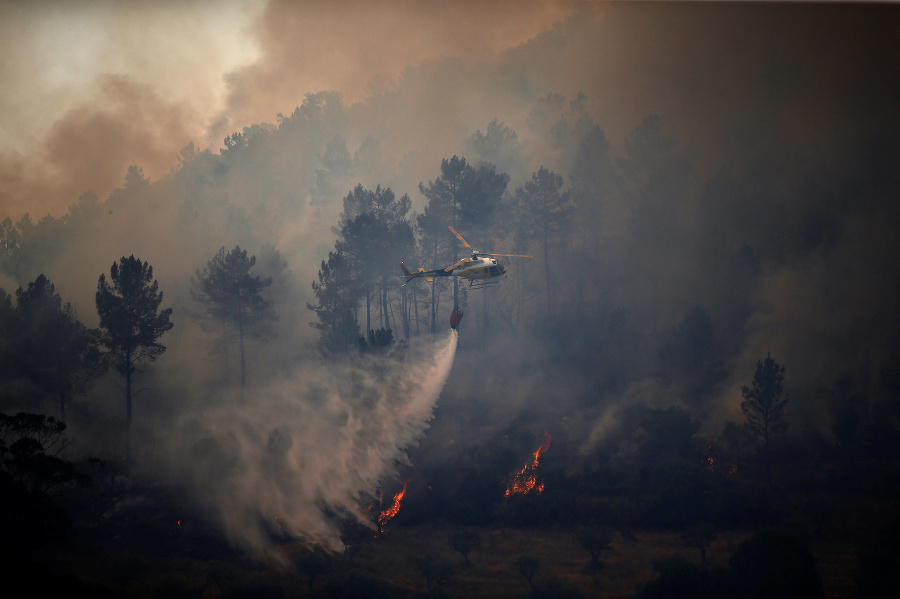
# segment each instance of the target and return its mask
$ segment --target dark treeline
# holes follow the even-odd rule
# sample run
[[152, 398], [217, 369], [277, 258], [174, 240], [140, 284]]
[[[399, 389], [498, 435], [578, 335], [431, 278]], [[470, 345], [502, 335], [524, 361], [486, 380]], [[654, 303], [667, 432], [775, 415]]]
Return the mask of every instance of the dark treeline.
[[[613, 533], [627, 540], [638, 530], [678, 531], [703, 559], [701, 572], [670, 563], [644, 592], [649, 598], [682, 568], [714, 597], [735, 591], [706, 568], [706, 548], [722, 531], [781, 528], [811, 544], [849, 507], [896, 519], [880, 500], [896, 493], [900, 435], [900, 324], [889, 307], [897, 298], [898, 146], [894, 116], [861, 135], [842, 135], [837, 154], [800, 160], [773, 150], [771, 122], [723, 124], [726, 151], [712, 158], [678, 136], [688, 125], [653, 112], [628, 125], [624, 139], [611, 139], [587, 96], [516, 88], [508, 73], [527, 52], [555, 47], [552, 35], [510, 53], [500, 83], [518, 91], [507, 109], [467, 124], [466, 134], [436, 150], [387, 130], [384, 119], [415, 99], [413, 85], [463, 68], [440, 61], [411, 70], [395, 88], [348, 107], [336, 92], [309, 94], [291, 114], [232, 133], [217, 152], [187, 144], [170, 173], [151, 182], [137, 164], [128, 169], [122, 186], [103, 200], [88, 190], [61, 216], [20, 215], [0, 223], [0, 398], [3, 484], [20, 492], [3, 507], [8, 522], [34, 497], [59, 499], [58, 487], [75, 488], [104, 462], [109, 490], [126, 468], [155, 472], [170, 429], [191, 430], [206, 409], [252, 410], [295, 370], [402, 361], [416, 342], [446, 336], [451, 309], [463, 310], [458, 355], [429, 432], [410, 453], [411, 484], [395, 525], [447, 525], [458, 528], [552, 526], [576, 530], [593, 566], [599, 569]], [[482, 290], [449, 278], [404, 282], [399, 263], [431, 270], [448, 266], [473, 251], [533, 256], [501, 259], [510, 274]], [[508, 479], [537, 448], [544, 430], [554, 437], [536, 472], [544, 491], [505, 496]], [[861, 548], [860, 589], [885, 583], [873, 559], [897, 564], [896, 546]], [[276, 425], [254, 441], [274, 474], [294, 439]], [[210, 480], [227, 471], [230, 445], [192, 437], [191, 450], [211, 463]], [[734, 555], [729, 576], [746, 576], [752, 545]], [[422, 561], [429, 592], [438, 592], [445, 574]], [[71, 442], [58, 462], [43, 462], [65, 430]], [[783, 537], [762, 537], [796, 555], [807, 555]], [[578, 39], [578, 23], [569, 21], [554, 31]], [[872, 522], [860, 516], [858, 535], [869, 535]], [[51, 508], [28, 521], [59, 520]], [[537, 566], [521, 562], [523, 577]], [[451, 226], [473, 247], [462, 247]]]

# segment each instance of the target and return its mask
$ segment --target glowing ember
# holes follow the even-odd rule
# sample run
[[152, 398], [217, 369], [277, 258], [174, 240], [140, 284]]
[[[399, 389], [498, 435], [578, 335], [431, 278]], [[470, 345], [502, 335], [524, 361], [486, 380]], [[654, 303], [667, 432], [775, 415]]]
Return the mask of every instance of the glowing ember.
[[538, 484], [535, 472], [539, 462], [540, 455], [549, 448], [551, 438], [548, 432], [544, 432], [544, 440], [540, 447], [536, 450], [530, 463], [526, 463], [523, 467], [509, 482], [505, 495], [506, 497], [516, 494], [524, 494], [536, 489], [539, 495], [544, 489], [544, 482]]
[[390, 507], [386, 510], [382, 511], [378, 518], [378, 522], [379, 528], [383, 530], [383, 528], [388, 521], [395, 517], [399, 510], [402, 499], [407, 489], [407, 486], [411, 479], [408, 479], [404, 484], [403, 488], [400, 492], [396, 494]]
[[[715, 464], [715, 460], [713, 454], [713, 445], [709, 444], [702, 458], [701, 463], [706, 470], [710, 472], [723, 472], [720, 461], [718, 468]], [[736, 464], [732, 464], [723, 470], [727, 474], [734, 474], [737, 470]]]
[[714, 471], [714, 457], [712, 454], [713, 447], [710, 443], [704, 453], [704, 456], [702, 462], [706, 470], [710, 472]]

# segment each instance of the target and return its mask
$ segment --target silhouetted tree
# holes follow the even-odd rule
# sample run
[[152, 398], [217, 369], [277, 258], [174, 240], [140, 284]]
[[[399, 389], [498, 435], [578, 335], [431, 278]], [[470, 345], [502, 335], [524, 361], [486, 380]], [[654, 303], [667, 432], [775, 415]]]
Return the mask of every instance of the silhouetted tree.
[[701, 558], [701, 565], [706, 568], [708, 564], [707, 557], [707, 549], [710, 543], [716, 539], [717, 534], [712, 524], [708, 523], [702, 523], [698, 525], [690, 525], [686, 527], [682, 533], [682, 538], [688, 546], [697, 548], [700, 552]]
[[334, 195], [338, 184], [347, 178], [353, 166], [353, 160], [348, 150], [346, 141], [341, 135], [337, 134], [327, 142], [325, 152], [317, 156], [323, 168], [316, 170], [316, 195], [326, 201]]
[[43, 264], [52, 259], [64, 250], [68, 235], [62, 219], [47, 215], [35, 223], [27, 212], [15, 224], [8, 217], [0, 223], [0, 269], [9, 275], [21, 286], [39, 274]]
[[[420, 248], [419, 255], [427, 262], [422, 266], [428, 270], [444, 266], [451, 256], [451, 244], [455, 243], [455, 238], [451, 239], [447, 225], [450, 221], [449, 207], [437, 200], [432, 200], [424, 208], [423, 212], [419, 213], [416, 218], [416, 232]], [[430, 283], [430, 309], [429, 313], [430, 331], [433, 336], [437, 329], [437, 312], [440, 301], [440, 291], [447, 288], [444, 279], [439, 278]]]
[[[448, 226], [478, 229], [485, 233], [492, 223], [494, 212], [507, 186], [510, 177], [504, 173], [497, 173], [495, 167], [486, 164], [476, 168], [468, 164], [465, 158], [454, 156], [449, 159], [443, 159], [441, 165], [441, 175], [426, 185], [419, 183], [419, 191], [430, 201], [426, 210], [428, 228], [422, 228], [423, 232], [446, 237], [450, 244], [452, 262], [459, 260], [460, 246], [457, 239], [450, 233]], [[454, 308], [459, 306], [458, 279], [454, 277]], [[480, 251], [488, 251], [488, 248], [482, 247]], [[441, 217], [446, 222], [440, 223]]]
[[593, 526], [579, 528], [575, 535], [579, 545], [591, 555], [590, 569], [599, 569], [603, 566], [599, 561], [602, 552], [610, 547], [612, 540], [610, 532], [605, 528]]
[[130, 451], [132, 408], [132, 377], [137, 371], [137, 364], [143, 360], [153, 361], [166, 350], [165, 346], [157, 342], [158, 338], [174, 326], [170, 321], [172, 309], [168, 308], [158, 311], [164, 295], [158, 289], [158, 283], [153, 278], [153, 269], [148, 262], [142, 262], [132, 255], [112, 264], [110, 272], [111, 283], [107, 283], [105, 274], [100, 274], [96, 296], [96, 305], [100, 318], [101, 341], [107, 350], [107, 356], [118, 372], [125, 377], [126, 421], [126, 460], [130, 460]]
[[[433, 181], [429, 181], [428, 185], [419, 184], [419, 190], [429, 201], [430, 213], [435, 216], [440, 215], [447, 219], [443, 227], [451, 226], [456, 227], [459, 219], [460, 206], [465, 201], [466, 193], [471, 184], [472, 167], [468, 165], [465, 159], [454, 155], [451, 159], [443, 159], [441, 165], [441, 175]], [[452, 261], [456, 262], [459, 258], [459, 252], [456, 239], [450, 237], [449, 229], [442, 233], [438, 222], [432, 222], [429, 231], [433, 230], [434, 234], [441, 236], [445, 236], [449, 239]], [[458, 307], [458, 280], [454, 279], [454, 307]]]
[[470, 136], [467, 141], [468, 146], [474, 153], [479, 163], [495, 165], [504, 172], [508, 172], [514, 168], [518, 168], [523, 162], [521, 158], [522, 146], [519, 142], [517, 133], [503, 123], [494, 118], [487, 126], [483, 134], [480, 129]]
[[145, 176], [142, 167], [135, 165], [130, 165], [127, 170], [125, 178], [125, 189], [131, 191], [142, 189], [146, 189], [149, 185], [150, 181]]
[[17, 301], [17, 321], [19, 325], [16, 361], [25, 376], [44, 392], [59, 401], [60, 419], [65, 422], [67, 404], [75, 393], [84, 391], [90, 381], [101, 374], [103, 364], [99, 349], [99, 331], [85, 327], [77, 318], [71, 304], [62, 305], [61, 299], [54, 286], [43, 274], [24, 289], [20, 288], [16, 291]]
[[17, 345], [18, 327], [18, 315], [12, 301], [12, 296], [0, 287], [0, 380], [8, 381], [21, 375], [21, 371], [16, 362], [18, 353]]
[[4, 531], [0, 545], [0, 556], [7, 571], [26, 565], [32, 551], [54, 540], [64, 537], [71, 529], [71, 521], [66, 511], [53, 500], [57, 490], [65, 486], [90, 484], [90, 478], [76, 471], [73, 464], [56, 456], [66, 444], [64, 437], [65, 424], [45, 415], [22, 413], [12, 416], [0, 413], [0, 528]]
[[466, 565], [471, 565], [469, 557], [469, 553], [474, 549], [480, 548], [482, 543], [481, 538], [477, 533], [467, 530], [462, 530], [454, 533], [451, 537], [451, 545], [454, 550], [462, 554]]
[[360, 352], [373, 351], [384, 351], [390, 348], [394, 345], [394, 339], [392, 331], [389, 327], [369, 331], [367, 337], [360, 336], [358, 340]]
[[335, 231], [339, 236], [334, 248], [344, 255], [365, 302], [366, 320], [365, 331], [371, 330], [371, 303], [374, 293], [378, 293], [382, 328], [390, 327], [389, 317], [388, 292], [399, 287], [401, 279], [397, 275], [399, 263], [415, 247], [412, 226], [406, 219], [412, 203], [408, 195], [397, 198], [391, 189], [377, 186], [375, 190], [367, 190], [358, 184], [344, 199], [339, 226]]
[[790, 399], [783, 395], [784, 366], [777, 363], [768, 353], [765, 361], [758, 361], [753, 379], [752, 386], [742, 386], [741, 390], [743, 398], [741, 408], [747, 420], [746, 425], [751, 434], [762, 444], [766, 468], [767, 478], [771, 485], [771, 467], [770, 444], [773, 436], [786, 430], [788, 425], [784, 418], [784, 409]]
[[359, 297], [358, 286], [348, 262], [342, 252], [330, 251], [327, 261], [323, 261], [318, 274], [318, 281], [312, 282], [312, 288], [318, 301], [317, 305], [307, 304], [307, 308], [316, 312], [319, 321], [308, 324], [320, 332], [319, 347], [327, 354], [345, 351], [356, 346], [359, 333], [355, 313]]
[[527, 230], [541, 242], [543, 253], [546, 279], [547, 309], [549, 315], [553, 315], [553, 284], [550, 263], [550, 247], [552, 239], [567, 225], [569, 216], [568, 192], [562, 192], [563, 180], [562, 176], [542, 166], [537, 172], [533, 173], [532, 180], [516, 190], [517, 200], [523, 208], [522, 215], [525, 220]]
[[451, 579], [454, 574], [453, 568], [450, 564], [432, 556], [431, 554], [425, 554], [427, 555], [415, 558], [414, 562], [417, 568], [426, 580], [426, 585], [431, 598], [443, 596], [443, 587]]
[[261, 296], [261, 291], [272, 284], [272, 277], [263, 279], [259, 276], [253, 276], [249, 272], [256, 262], [256, 256], [250, 256], [238, 246], [227, 252], [223, 246], [204, 268], [196, 270], [196, 278], [192, 278], [192, 298], [205, 305], [208, 316], [222, 324], [223, 340], [227, 340], [228, 326], [235, 327], [240, 355], [241, 389], [246, 389], [246, 362], [245, 349], [247, 336], [262, 339], [275, 334], [269, 324], [278, 318], [267, 300]]
[[[17, 281], [21, 281], [23, 268], [23, 236], [17, 223], [13, 223], [10, 217], [7, 217], [0, 222], [0, 269], [11, 276]], [[28, 218], [30, 223], [30, 219], [26, 213], [22, 220]]]
[[525, 555], [517, 558], [513, 565], [518, 573], [524, 577], [528, 583], [530, 588], [534, 590], [534, 578], [540, 570], [541, 564], [540, 559], [532, 555]]

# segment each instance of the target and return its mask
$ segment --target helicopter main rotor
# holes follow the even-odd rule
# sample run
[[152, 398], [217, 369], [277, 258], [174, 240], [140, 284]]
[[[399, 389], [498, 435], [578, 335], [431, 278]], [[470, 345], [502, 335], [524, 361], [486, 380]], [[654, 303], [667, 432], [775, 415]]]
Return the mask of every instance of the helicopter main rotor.
[[494, 253], [480, 252], [472, 248], [459, 233], [455, 230], [453, 226], [447, 226], [461, 242], [464, 246], [472, 251], [472, 260], [477, 259], [479, 255], [484, 256], [516, 257], [531, 258], [534, 256], [506, 254]]

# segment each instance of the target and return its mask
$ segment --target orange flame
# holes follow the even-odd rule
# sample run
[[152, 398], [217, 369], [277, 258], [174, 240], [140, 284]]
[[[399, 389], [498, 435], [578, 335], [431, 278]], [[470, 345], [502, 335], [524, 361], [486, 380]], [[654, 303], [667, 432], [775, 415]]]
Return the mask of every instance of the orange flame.
[[401, 491], [396, 494], [390, 507], [386, 510], [382, 511], [377, 520], [380, 529], [383, 529], [384, 525], [393, 518], [395, 517], [399, 510], [401, 502], [411, 479], [407, 479]]
[[538, 465], [541, 454], [549, 448], [551, 440], [549, 433], [545, 432], [543, 442], [533, 455], [531, 463], [526, 463], [520, 471], [509, 481], [505, 496], [508, 497], [515, 494], [525, 494], [536, 488], [539, 495], [544, 489], [544, 482], [538, 484], [536, 476], [534, 472]]

